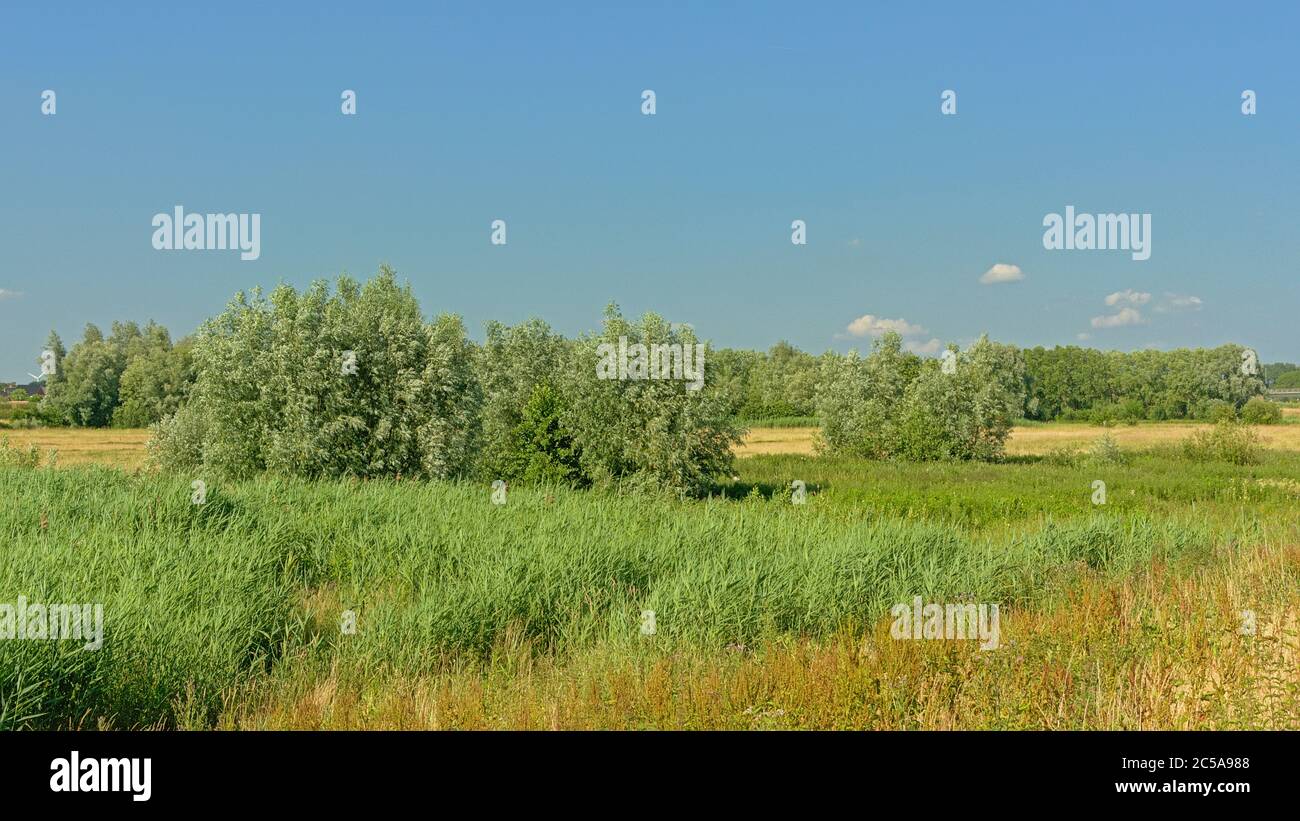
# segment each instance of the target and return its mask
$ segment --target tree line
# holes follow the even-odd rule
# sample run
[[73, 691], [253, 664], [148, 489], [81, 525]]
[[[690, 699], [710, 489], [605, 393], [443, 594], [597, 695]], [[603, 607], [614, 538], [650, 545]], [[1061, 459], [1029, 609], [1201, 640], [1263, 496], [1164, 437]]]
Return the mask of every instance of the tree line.
[[651, 313], [633, 322], [610, 305], [600, 330], [568, 339], [537, 319], [513, 326], [489, 322], [482, 345], [470, 340], [459, 317], [445, 313], [427, 321], [411, 292], [387, 266], [365, 284], [342, 277], [333, 290], [321, 281], [300, 292], [288, 286], [239, 294], [223, 312], [177, 343], [158, 324], [114, 323], [108, 336], [91, 324], [69, 352], [54, 333], [47, 344], [57, 364], [37, 413], [47, 425], [154, 427], [153, 456], [163, 466], [238, 475], [267, 471], [309, 476], [479, 476], [588, 485], [631, 480], [695, 491], [731, 467], [731, 448], [746, 421], [805, 416], [822, 424], [822, 449], [877, 458], [996, 459], [1015, 419], [1177, 419], [1231, 416], [1264, 390], [1265, 377], [1242, 371], [1243, 347], [1124, 353], [1069, 347], [1019, 349], [982, 339], [964, 351], [950, 346], [949, 366], [905, 350], [896, 333], [876, 339], [870, 352], [808, 354], [783, 341], [766, 352], [707, 348], [702, 391], [674, 379], [605, 379], [598, 362], [614, 346], [695, 346], [695, 331]]

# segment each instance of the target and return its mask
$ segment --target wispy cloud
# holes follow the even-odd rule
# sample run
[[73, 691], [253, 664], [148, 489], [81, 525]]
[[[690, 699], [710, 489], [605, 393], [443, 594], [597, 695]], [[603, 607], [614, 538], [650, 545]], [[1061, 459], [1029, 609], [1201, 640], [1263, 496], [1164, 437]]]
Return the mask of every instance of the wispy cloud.
[[980, 283], [986, 285], [1024, 280], [1025, 276], [1020, 268], [1015, 264], [997, 263], [988, 269], [980, 278]]
[[943, 347], [941, 341], [936, 338], [932, 338], [926, 342], [909, 341], [904, 344], [904, 349], [920, 355], [933, 355], [938, 353]]
[[1199, 311], [1203, 306], [1203, 301], [1198, 297], [1191, 295], [1183, 295], [1166, 292], [1163, 299], [1155, 308], [1156, 312], [1163, 313], [1186, 311]]
[[850, 322], [846, 328], [847, 335], [854, 338], [873, 337], [878, 337], [890, 331], [896, 332], [902, 336], [914, 336], [926, 333], [926, 329], [919, 325], [912, 324], [901, 318], [897, 319], [889, 319], [866, 314]]
[[23, 296], [22, 292], [3, 288], [0, 288], [0, 301], [8, 299], [15, 299]]
[[1105, 304], [1112, 307], [1118, 305], [1142, 306], [1149, 302], [1152, 296], [1150, 293], [1136, 291], [1131, 288], [1109, 294], [1105, 299]]
[[1091, 320], [1091, 327], [1098, 329], [1112, 328], [1142, 324], [1144, 321], [1139, 311], [1131, 307], [1124, 307], [1114, 314], [1094, 317]]

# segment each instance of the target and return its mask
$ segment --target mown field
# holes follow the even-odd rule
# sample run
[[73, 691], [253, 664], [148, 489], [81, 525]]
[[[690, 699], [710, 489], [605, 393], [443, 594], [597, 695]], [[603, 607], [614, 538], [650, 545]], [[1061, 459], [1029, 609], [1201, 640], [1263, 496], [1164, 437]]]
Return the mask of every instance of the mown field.
[[[89, 653], [70, 642], [0, 641], [0, 727], [877, 728], [1300, 728], [1300, 454], [1271, 449], [1256, 466], [1190, 462], [1167, 448], [1128, 453], [1127, 463], [1057, 462], [1026, 456], [1000, 464], [896, 464], [786, 454], [740, 459], [737, 477], [703, 500], [548, 489], [512, 489], [505, 505], [492, 505], [489, 488], [465, 483], [258, 480], [210, 484], [204, 505], [192, 505], [190, 479], [62, 463], [63, 469], [0, 467], [0, 529], [8, 553], [0, 571], [0, 601], [103, 602], [105, 647]], [[1002, 606], [1001, 645], [983, 652], [971, 641], [897, 641], [889, 635], [889, 608], [916, 595], [938, 602], [993, 602]], [[808, 503], [792, 505], [788, 489], [795, 478], [807, 483]], [[640, 613], [655, 610], [657, 633], [642, 636]], [[1107, 505], [1093, 505], [1091, 482], [1107, 482]], [[1255, 635], [1242, 634], [1243, 609], [1256, 616]], [[341, 630], [346, 610], [356, 614], [356, 633]]]
[[[58, 464], [67, 466], [92, 464], [130, 469], [140, 468], [146, 460], [145, 444], [151, 435], [144, 429], [86, 428], [52, 428], [0, 429], [0, 437], [7, 438], [13, 447], [24, 448], [34, 445], [43, 450], [56, 450]], [[1184, 422], [1146, 423], [1105, 427], [1090, 424], [1053, 422], [1018, 426], [1013, 429], [1007, 448], [1008, 456], [1041, 456], [1057, 449], [1071, 447], [1086, 448], [1104, 434], [1109, 434], [1125, 448], [1139, 448], [1175, 444], [1210, 425]], [[790, 420], [777, 420], [776, 426], [753, 423], [742, 445], [735, 449], [738, 456], [785, 454], [812, 454], [816, 427], [809, 426], [806, 419], [797, 418]], [[1300, 451], [1300, 407], [1285, 407], [1286, 424], [1256, 427], [1263, 446], [1274, 449]]]
[[[1108, 427], [1085, 423], [1060, 422], [1024, 424], [1014, 427], [1007, 443], [1007, 454], [1011, 456], [1040, 456], [1062, 448], [1086, 448], [1104, 434], [1109, 434], [1121, 445], [1128, 448], [1144, 448], [1176, 444], [1196, 432], [1210, 429], [1209, 423], [1179, 422], [1145, 422], [1134, 425], [1121, 424]], [[814, 452], [814, 437], [819, 428], [804, 424], [788, 426], [753, 426], [736, 453], [740, 456], [790, 453], [797, 454], [810, 454]], [[1300, 407], [1283, 407], [1284, 425], [1257, 426], [1256, 430], [1265, 448], [1300, 451]]]

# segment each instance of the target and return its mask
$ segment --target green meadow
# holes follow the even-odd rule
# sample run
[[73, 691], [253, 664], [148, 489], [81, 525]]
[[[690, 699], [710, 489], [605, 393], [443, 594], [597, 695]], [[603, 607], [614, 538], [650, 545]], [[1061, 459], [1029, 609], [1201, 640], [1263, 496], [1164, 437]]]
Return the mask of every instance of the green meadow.
[[[668, 494], [514, 487], [501, 505], [478, 483], [269, 479], [209, 483], [203, 504], [193, 504], [190, 478], [92, 467], [47, 469], [10, 454], [0, 472], [0, 532], [6, 556], [0, 567], [1, 602], [103, 603], [104, 646], [89, 652], [76, 641], [0, 641], [0, 728], [439, 727], [1297, 727], [1300, 720], [1300, 454], [1267, 450], [1253, 465], [1189, 461], [1173, 449], [1111, 454], [1113, 461], [1024, 457], [1000, 463], [891, 463], [835, 457], [761, 456], [737, 460], [737, 477], [696, 498]], [[984, 652], [964, 641], [900, 641], [890, 638], [890, 608], [915, 596], [931, 601], [997, 603], [1002, 611], [1001, 646]], [[791, 502], [795, 479], [807, 486], [806, 504]], [[656, 614], [652, 636], [640, 629], [646, 609]], [[1093, 504], [1096, 480], [1106, 484], [1106, 504]], [[1254, 614], [1253, 632], [1243, 632], [1243, 610]]]

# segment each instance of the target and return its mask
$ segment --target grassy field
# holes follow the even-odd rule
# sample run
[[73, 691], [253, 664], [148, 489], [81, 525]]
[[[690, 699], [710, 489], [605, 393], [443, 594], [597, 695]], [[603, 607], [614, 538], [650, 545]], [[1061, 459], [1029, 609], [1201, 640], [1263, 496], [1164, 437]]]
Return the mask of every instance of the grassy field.
[[146, 456], [145, 444], [149, 438], [149, 431], [144, 429], [84, 428], [26, 428], [8, 429], [0, 428], [0, 439], [7, 439], [13, 448], [25, 448], [35, 446], [44, 452], [55, 451], [58, 466], [97, 465], [127, 469], [135, 469], [142, 465]]
[[[57, 451], [57, 464], [65, 466], [94, 464], [133, 470], [143, 465], [146, 457], [145, 445], [150, 432], [140, 429], [34, 428], [30, 429], [0, 429], [0, 438], [7, 437], [12, 446], [22, 448], [34, 445], [42, 449]], [[1125, 448], [1144, 448], [1175, 443], [1210, 426], [1185, 422], [1151, 423], [1105, 427], [1090, 424], [1053, 422], [1045, 424], [1023, 425], [1014, 428], [1006, 450], [1010, 456], [1043, 455], [1055, 449], [1071, 447], [1086, 448], [1107, 432]], [[777, 420], [777, 426], [753, 426], [735, 453], [740, 456], [813, 453], [813, 438], [818, 428], [800, 424], [808, 420], [793, 418], [789, 420]], [[1267, 448], [1300, 451], [1300, 408], [1285, 408], [1287, 424], [1256, 427], [1262, 443]]]
[[[1027, 457], [1002, 464], [887, 464], [789, 454], [740, 459], [737, 478], [703, 500], [548, 489], [513, 489], [505, 506], [492, 505], [488, 488], [464, 483], [252, 481], [210, 485], [204, 505], [192, 505], [190, 480], [76, 465], [63, 470], [0, 467], [0, 532], [9, 548], [0, 572], [0, 601], [103, 602], [104, 648], [90, 653], [64, 642], [0, 641], [0, 727], [440, 727], [1083, 728], [1300, 727], [1300, 454], [1271, 450], [1257, 466], [1186, 462], [1169, 449], [1129, 454], [1126, 463], [1061, 465]], [[1001, 645], [983, 652], [971, 641], [896, 641], [889, 634], [889, 609], [917, 595], [933, 602], [995, 602], [1002, 608]], [[792, 505], [788, 489], [797, 478], [809, 489], [806, 505]], [[1090, 501], [1096, 478], [1108, 485], [1107, 505]], [[656, 634], [641, 632], [641, 611], [656, 612]], [[1241, 634], [1243, 609], [1257, 615], [1254, 635]], [[341, 630], [351, 610], [357, 631]]]
[[[1083, 423], [1054, 422], [1034, 425], [1021, 425], [1014, 428], [1007, 445], [1007, 455], [1012, 456], [1045, 455], [1053, 450], [1072, 447], [1086, 448], [1103, 435], [1110, 434], [1122, 447], [1139, 449], [1178, 443], [1197, 431], [1209, 429], [1211, 425], [1185, 422], [1145, 423], [1107, 427]], [[818, 427], [752, 427], [744, 441], [736, 450], [738, 456], [782, 454], [810, 454], [814, 452], [814, 437]], [[1285, 424], [1255, 427], [1262, 444], [1268, 448], [1300, 452], [1300, 408], [1287, 408]]]

